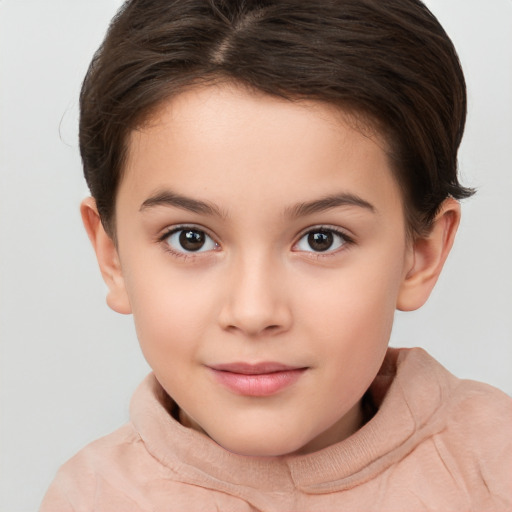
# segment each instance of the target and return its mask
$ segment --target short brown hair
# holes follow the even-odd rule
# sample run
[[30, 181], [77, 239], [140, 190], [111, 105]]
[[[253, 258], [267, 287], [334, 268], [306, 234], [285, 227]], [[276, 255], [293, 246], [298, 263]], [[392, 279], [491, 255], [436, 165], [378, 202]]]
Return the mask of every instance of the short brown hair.
[[114, 213], [116, 192], [122, 176], [128, 136], [161, 102], [196, 84], [227, 79], [276, 96], [292, 99], [315, 99], [355, 111], [374, 123], [387, 139], [396, 177], [402, 189], [408, 224], [418, 234], [428, 229], [442, 201], [450, 196], [457, 199], [468, 197], [473, 191], [460, 185], [457, 175], [457, 154], [464, 128], [466, 113], [466, 91], [463, 73], [453, 44], [437, 20], [420, 0], [131, 0], [126, 2], [112, 21], [104, 41], [91, 62], [80, 95], [80, 146], [85, 176], [105, 227], [111, 236], [115, 236]]

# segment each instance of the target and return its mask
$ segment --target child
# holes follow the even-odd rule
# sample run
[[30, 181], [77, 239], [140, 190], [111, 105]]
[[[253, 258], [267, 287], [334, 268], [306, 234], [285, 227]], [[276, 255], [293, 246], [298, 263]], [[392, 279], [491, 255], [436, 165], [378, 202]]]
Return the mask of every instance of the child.
[[473, 193], [458, 183], [456, 156], [464, 128], [466, 101], [464, 80], [454, 48], [437, 21], [419, 0], [132, 0], [121, 9], [91, 65], [81, 92], [80, 144], [85, 175], [93, 197], [82, 202], [82, 216], [108, 288], [108, 305], [118, 313], [132, 313], [143, 353], [153, 370], [133, 396], [130, 423], [87, 447], [62, 467], [44, 500], [41, 511], [266, 510], [405, 510], [512, 510], [511, 399], [491, 386], [457, 379], [423, 351], [387, 349], [395, 310], [415, 310], [427, 300], [450, 250], [460, 218], [459, 200]]

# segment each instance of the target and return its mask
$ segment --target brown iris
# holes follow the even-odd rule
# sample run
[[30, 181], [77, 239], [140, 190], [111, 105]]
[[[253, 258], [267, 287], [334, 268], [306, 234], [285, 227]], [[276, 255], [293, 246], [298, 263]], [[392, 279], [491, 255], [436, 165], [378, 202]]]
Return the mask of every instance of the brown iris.
[[198, 251], [204, 246], [206, 238], [205, 234], [201, 231], [188, 229], [190, 230], [182, 230], [179, 236], [179, 241], [182, 248], [188, 251]]
[[333, 236], [332, 232], [328, 231], [316, 231], [308, 234], [308, 244], [314, 251], [321, 252], [325, 251], [331, 248], [333, 244]]

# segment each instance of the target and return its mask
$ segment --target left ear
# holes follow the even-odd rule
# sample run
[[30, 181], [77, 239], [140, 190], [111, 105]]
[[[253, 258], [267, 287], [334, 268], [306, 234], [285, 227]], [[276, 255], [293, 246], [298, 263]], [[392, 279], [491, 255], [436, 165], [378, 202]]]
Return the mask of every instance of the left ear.
[[449, 197], [442, 204], [439, 212], [434, 221], [430, 232], [426, 236], [415, 239], [410, 250], [412, 251], [412, 264], [402, 283], [397, 300], [397, 309], [404, 311], [412, 311], [421, 307], [427, 300], [440, 274], [454, 241], [455, 236], [460, 220], [460, 204], [455, 200]]

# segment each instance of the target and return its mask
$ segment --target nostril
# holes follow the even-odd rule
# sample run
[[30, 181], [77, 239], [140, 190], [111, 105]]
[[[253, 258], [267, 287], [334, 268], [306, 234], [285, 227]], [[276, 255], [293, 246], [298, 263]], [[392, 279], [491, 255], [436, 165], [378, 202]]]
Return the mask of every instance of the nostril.
[[[254, 334], [260, 334], [269, 333], [267, 334], [275, 333], [281, 329], [281, 326], [274, 324], [275, 325], [270, 325], [265, 327], [262, 329], [254, 329]], [[225, 327], [226, 330], [231, 332], [238, 331], [242, 331], [247, 332], [251, 330], [246, 327], [247, 328], [242, 328], [235, 325], [230, 324]]]

